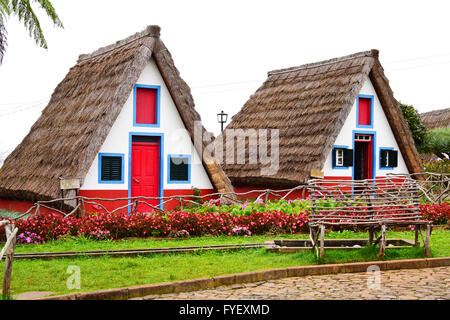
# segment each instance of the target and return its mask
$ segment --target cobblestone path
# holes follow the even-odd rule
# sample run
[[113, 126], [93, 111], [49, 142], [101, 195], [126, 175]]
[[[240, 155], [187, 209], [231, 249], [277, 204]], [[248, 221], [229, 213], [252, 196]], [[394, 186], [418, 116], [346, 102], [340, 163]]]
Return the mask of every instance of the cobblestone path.
[[450, 300], [450, 267], [384, 271], [377, 275], [373, 273], [353, 273], [285, 278], [276, 280], [220, 287], [214, 289], [192, 292], [143, 297], [138, 299], [215, 299], [223, 300], [228, 299], [306, 299], [310, 300], [319, 299], [420, 299], [441, 299]]

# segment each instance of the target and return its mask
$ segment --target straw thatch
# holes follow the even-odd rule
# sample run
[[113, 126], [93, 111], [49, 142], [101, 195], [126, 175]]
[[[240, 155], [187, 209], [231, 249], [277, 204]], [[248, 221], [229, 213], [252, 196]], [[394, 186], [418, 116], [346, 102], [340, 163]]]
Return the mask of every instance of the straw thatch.
[[[234, 185], [287, 186], [297, 185], [306, 181], [311, 177], [311, 170], [321, 170], [328, 155], [342, 127], [367, 76], [372, 81], [382, 106], [410, 172], [422, 172], [422, 167], [411, 134], [390, 88], [378, 58], [378, 50], [371, 50], [333, 59], [286, 69], [271, 71], [262, 86], [253, 94], [240, 111], [233, 118], [227, 129], [245, 129], [254, 128], [279, 129], [279, 170], [275, 175], [262, 176], [260, 169], [266, 165], [252, 164], [247, 160], [245, 164], [230, 163], [224, 160], [223, 168]], [[224, 154], [232, 150], [226, 150], [226, 130], [224, 134]]]
[[[194, 121], [200, 120], [199, 114], [195, 111], [193, 99], [189, 87], [181, 78], [169, 52], [159, 37], [160, 26], [148, 26], [145, 30], [112, 45], [99, 49], [89, 55], [81, 55], [76, 65], [70, 69], [64, 80], [57, 86], [48, 105], [22, 142], [7, 158], [0, 170], [0, 197], [34, 201], [55, 198], [60, 196], [59, 178], [80, 178], [82, 182], [106, 137], [130, 94], [143, 69], [153, 56], [184, 123], [193, 141], [194, 129]], [[231, 183], [219, 165], [211, 161], [203, 162], [211, 180], [217, 191], [224, 192], [232, 190]]]
[[433, 111], [420, 114], [420, 115], [422, 122], [428, 130], [432, 130], [438, 128], [450, 127], [450, 108], [446, 108], [448, 109], [435, 110]]
[[[420, 115], [423, 125], [429, 130], [441, 128], [450, 127], [450, 107], [445, 109], [435, 110], [429, 112], [421, 113]], [[421, 158], [423, 162], [428, 162], [434, 160], [440, 160], [437, 156], [433, 154], [420, 154]]]

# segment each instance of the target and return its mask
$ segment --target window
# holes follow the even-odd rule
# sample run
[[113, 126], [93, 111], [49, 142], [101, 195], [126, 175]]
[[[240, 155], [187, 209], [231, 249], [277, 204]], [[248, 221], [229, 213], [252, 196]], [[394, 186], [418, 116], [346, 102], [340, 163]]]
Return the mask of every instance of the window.
[[391, 148], [380, 148], [379, 168], [382, 169], [392, 169], [398, 166], [398, 151], [394, 150]]
[[168, 183], [190, 183], [190, 175], [191, 175], [190, 171], [191, 159], [190, 155], [168, 155]]
[[160, 90], [160, 86], [136, 85], [134, 89], [134, 126], [142, 126], [159, 127]]
[[359, 134], [355, 134], [355, 141], [371, 141], [371, 135]]
[[99, 153], [98, 176], [98, 183], [122, 183], [124, 182], [123, 178], [124, 156], [123, 154], [111, 154]]
[[334, 146], [332, 150], [332, 168], [335, 169], [346, 169], [351, 166], [353, 166], [353, 150], [348, 148], [347, 146]]
[[364, 95], [360, 95], [357, 99], [357, 127], [370, 128], [374, 127], [373, 126], [373, 96]]

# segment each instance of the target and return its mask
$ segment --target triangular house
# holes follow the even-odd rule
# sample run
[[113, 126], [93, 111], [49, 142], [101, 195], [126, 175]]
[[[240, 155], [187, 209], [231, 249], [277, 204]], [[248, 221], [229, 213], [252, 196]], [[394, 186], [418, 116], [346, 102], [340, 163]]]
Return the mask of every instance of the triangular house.
[[80, 56], [77, 63], [56, 88], [48, 105], [22, 142], [8, 157], [0, 170], [0, 208], [23, 210], [35, 201], [59, 198], [61, 194], [60, 179], [80, 179], [79, 195], [102, 198], [115, 198], [135, 196], [158, 197], [193, 193], [192, 187], [200, 189], [203, 193], [232, 191], [231, 184], [219, 165], [210, 159], [200, 158], [193, 144], [196, 121], [200, 121], [200, 117], [194, 108], [194, 102], [188, 86], [181, 78], [169, 52], [160, 38], [160, 27], [151, 25], [143, 31], [116, 43], [99, 49], [90, 54]]
[[[224, 157], [223, 167], [237, 192], [260, 188], [290, 188], [304, 183], [312, 177], [322, 175], [326, 178], [359, 179], [380, 177], [390, 173], [405, 173], [422, 172], [422, 166], [410, 132], [380, 64], [377, 49], [315, 63], [269, 72], [267, 79], [233, 118], [223, 134], [216, 141], [223, 141]], [[271, 129], [278, 130], [279, 139], [279, 158], [278, 169], [270, 174], [263, 174], [261, 169], [268, 164], [250, 163], [247, 152], [245, 163], [236, 161], [237, 144], [232, 148], [227, 147], [226, 139], [230, 129], [242, 129], [245, 135], [246, 130]], [[250, 139], [245, 143], [248, 148]], [[261, 146], [261, 136], [258, 141]]]

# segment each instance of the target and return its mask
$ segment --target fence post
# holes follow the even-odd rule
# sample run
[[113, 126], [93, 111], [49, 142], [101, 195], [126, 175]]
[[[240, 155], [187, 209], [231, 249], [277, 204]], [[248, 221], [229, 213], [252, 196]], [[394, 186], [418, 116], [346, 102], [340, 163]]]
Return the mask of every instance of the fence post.
[[431, 254], [430, 247], [431, 227], [431, 224], [427, 224], [426, 234], [425, 245], [424, 251], [425, 251], [426, 256], [428, 256], [428, 258]]
[[383, 257], [385, 256], [386, 240], [386, 229], [387, 229], [386, 225], [383, 224], [381, 227], [381, 233], [380, 248], [380, 252], [378, 256], [379, 257]]
[[325, 225], [321, 224], [320, 227], [320, 251], [319, 258], [322, 259], [324, 255], [324, 243], [325, 229]]
[[132, 205], [131, 213], [133, 214], [137, 211], [138, 207], [138, 201], [136, 198], [133, 202], [133, 207]]
[[85, 214], [85, 208], [84, 199], [82, 198], [78, 199], [80, 200], [80, 213], [83, 217]]
[[8, 224], [5, 228], [7, 239], [12, 238], [8, 246], [8, 240], [7, 243], [8, 247], [6, 248], [5, 263], [5, 268], [3, 282], [3, 287], [2, 291], [3, 297], [9, 298], [10, 294], [10, 287], [12, 268], [15, 247], [16, 241], [16, 234], [18, 229], [14, 225]]
[[373, 227], [369, 227], [369, 245], [372, 245], [373, 244], [374, 236], [374, 231]]
[[415, 225], [415, 242], [414, 240], [415, 246], [420, 246], [419, 237], [419, 231], [421, 227], [420, 225]]

